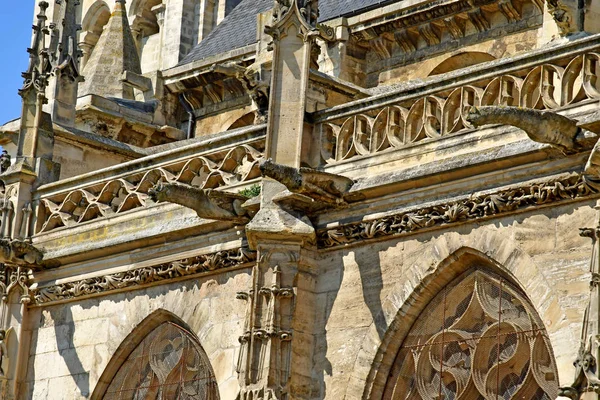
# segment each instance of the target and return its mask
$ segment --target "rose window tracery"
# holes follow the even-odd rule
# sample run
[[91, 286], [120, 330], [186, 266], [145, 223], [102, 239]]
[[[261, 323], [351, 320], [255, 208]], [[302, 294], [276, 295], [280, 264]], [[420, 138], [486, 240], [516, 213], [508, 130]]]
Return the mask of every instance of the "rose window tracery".
[[413, 325], [405, 339], [396, 358], [386, 390], [385, 399], [461, 399], [468, 400], [483, 399], [527, 399], [548, 400], [556, 398], [558, 389], [557, 372], [546, 331], [536, 317], [533, 308], [517, 288], [506, 280], [481, 270], [473, 270], [445, 287], [426, 307]]
[[109, 400], [215, 400], [219, 400], [217, 385], [207, 356], [192, 334], [177, 325], [166, 321], [150, 332], [128, 357], [119, 369], [102, 399]]

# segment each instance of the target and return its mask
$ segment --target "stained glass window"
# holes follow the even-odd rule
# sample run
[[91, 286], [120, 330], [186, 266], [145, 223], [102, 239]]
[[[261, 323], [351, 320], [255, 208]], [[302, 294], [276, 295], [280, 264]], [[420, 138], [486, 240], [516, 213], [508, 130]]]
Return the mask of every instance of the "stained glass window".
[[202, 400], [219, 400], [217, 385], [207, 356], [192, 334], [172, 322], [165, 322], [149, 333], [127, 358], [114, 377], [103, 398], [107, 400], [173, 400], [177, 399]]
[[466, 400], [487, 399], [527, 399], [548, 400], [556, 398], [558, 389], [557, 372], [546, 331], [537, 318], [534, 309], [519, 290], [506, 280], [482, 270], [474, 269], [447, 285], [425, 308], [411, 328], [402, 345], [394, 363], [384, 399], [462, 399]]

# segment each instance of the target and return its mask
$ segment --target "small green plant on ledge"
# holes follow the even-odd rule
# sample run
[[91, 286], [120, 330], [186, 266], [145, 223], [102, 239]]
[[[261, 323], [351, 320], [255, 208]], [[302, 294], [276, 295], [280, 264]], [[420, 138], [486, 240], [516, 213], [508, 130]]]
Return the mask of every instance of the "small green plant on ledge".
[[255, 184], [251, 186], [242, 190], [238, 193], [242, 196], [246, 197], [249, 199], [251, 199], [255, 197], [260, 195], [261, 191], [261, 188], [259, 184]]

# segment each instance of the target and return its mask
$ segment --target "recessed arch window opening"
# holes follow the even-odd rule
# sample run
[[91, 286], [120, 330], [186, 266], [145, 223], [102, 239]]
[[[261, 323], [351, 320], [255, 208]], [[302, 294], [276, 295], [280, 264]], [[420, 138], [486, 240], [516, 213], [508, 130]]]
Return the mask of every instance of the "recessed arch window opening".
[[443, 61], [432, 70], [428, 76], [432, 76], [450, 72], [460, 69], [495, 60], [497, 58], [490, 54], [483, 52], [477, 52], [474, 51], [470, 52], [463, 52], [450, 57]]
[[104, 394], [103, 399], [110, 400], [177, 400], [181, 399], [192, 400], [219, 400], [217, 384], [208, 357], [192, 333], [172, 322], [163, 322], [149, 333], [129, 355], [118, 370]]
[[535, 311], [523, 293], [510, 281], [484, 270], [475, 268], [465, 273], [449, 284], [431, 300], [416, 320], [402, 344], [394, 362], [383, 399], [462, 399], [466, 400], [513, 399], [527, 399], [548, 400], [556, 398], [558, 391], [557, 371], [548, 336]]

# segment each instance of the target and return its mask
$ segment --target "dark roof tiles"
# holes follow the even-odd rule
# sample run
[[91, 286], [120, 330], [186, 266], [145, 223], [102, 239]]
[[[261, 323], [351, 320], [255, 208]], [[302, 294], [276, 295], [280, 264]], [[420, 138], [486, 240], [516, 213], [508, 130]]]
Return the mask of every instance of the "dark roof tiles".
[[[183, 65], [222, 53], [241, 48], [256, 43], [257, 39], [257, 15], [273, 8], [273, 0], [242, 0], [238, 6], [199, 44], [178, 64]], [[358, 11], [399, 0], [320, 0], [320, 20], [325, 21], [342, 16], [350, 15]]]

